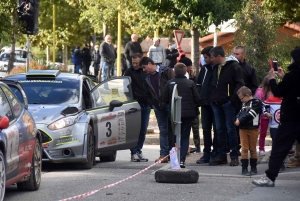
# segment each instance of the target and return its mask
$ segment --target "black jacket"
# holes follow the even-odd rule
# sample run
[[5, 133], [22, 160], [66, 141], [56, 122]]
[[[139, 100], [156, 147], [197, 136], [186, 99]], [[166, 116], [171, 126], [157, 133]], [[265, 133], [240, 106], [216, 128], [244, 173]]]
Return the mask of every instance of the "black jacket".
[[82, 54], [82, 59], [83, 63], [85, 63], [88, 67], [91, 63], [91, 58], [90, 49], [85, 47], [82, 49], [82, 53], [81, 56]]
[[166, 66], [161, 65], [158, 72], [156, 73], [159, 73], [159, 94], [156, 93], [153, 87], [150, 79], [151, 75], [149, 74], [147, 75], [146, 80], [148, 91], [147, 97], [152, 97], [148, 99], [148, 103], [151, 107], [162, 108], [162, 98], [164, 91], [166, 85], [168, 81], [169, 80], [174, 78], [174, 71], [170, 68]]
[[113, 45], [109, 44], [104, 41], [104, 42], [101, 43], [100, 48], [101, 61], [106, 62], [112, 64], [115, 62], [116, 57], [116, 53], [114, 48]]
[[232, 58], [233, 57], [228, 57], [224, 63], [223, 64], [215, 65], [214, 68], [212, 81], [213, 87], [211, 98], [211, 101], [217, 104], [218, 105], [222, 105], [227, 102], [229, 101], [236, 106], [240, 104], [240, 101], [237, 95], [237, 91], [240, 87], [244, 86], [244, 82], [243, 78], [242, 69], [237, 60]]
[[145, 80], [147, 75], [143, 70], [142, 68], [135, 70], [132, 66], [125, 71], [124, 76], [130, 76], [132, 80], [131, 84], [133, 92], [133, 96], [135, 100], [137, 100], [140, 105], [143, 106], [147, 106], [148, 104], [147, 99], [151, 98], [150, 97], [146, 97], [148, 93], [147, 84]]
[[291, 71], [284, 75], [282, 81], [277, 84], [275, 79], [271, 79], [269, 82], [271, 89], [272, 93], [277, 97], [283, 97], [281, 104], [280, 118], [280, 122], [300, 123], [300, 106], [297, 101], [297, 97], [300, 97], [300, 63], [293, 63], [287, 68]]
[[243, 78], [246, 86], [251, 90], [252, 94], [253, 95], [254, 95], [258, 87], [258, 83], [257, 79], [256, 72], [255, 68], [250, 65], [244, 60], [244, 62], [239, 62], [240, 66], [241, 65], [243, 72]]
[[172, 49], [172, 51], [168, 49], [164, 50], [166, 51], [166, 58], [165, 62], [166, 66], [171, 67], [169, 68], [174, 68], [174, 67], [177, 62], [177, 58], [179, 55], [178, 50], [176, 49]]
[[213, 66], [209, 64], [205, 64], [201, 69], [197, 80], [197, 89], [200, 95], [201, 105], [210, 105], [211, 99], [211, 95], [213, 88], [212, 82], [213, 72]]
[[238, 120], [239, 118], [240, 123], [239, 128], [242, 129], [255, 129], [259, 127], [260, 121], [260, 116], [262, 113], [262, 101], [256, 98], [252, 98], [254, 99], [248, 101], [247, 103], [243, 103], [241, 109], [237, 115]]
[[195, 85], [193, 81], [188, 79], [184, 76], [175, 76], [175, 78], [168, 81], [164, 91], [163, 98], [162, 100], [164, 105], [171, 104], [171, 100], [174, 86], [177, 84], [178, 95], [182, 97], [181, 108], [181, 118], [184, 119], [189, 119], [193, 120], [194, 119], [199, 115], [199, 111], [198, 107], [200, 106], [200, 98]]
[[139, 54], [143, 55], [142, 49], [140, 44], [139, 42], [135, 42], [131, 41], [127, 43], [125, 47], [124, 52], [126, 59], [127, 60], [132, 64], [132, 58], [131, 58], [133, 54], [137, 53], [141, 53]]

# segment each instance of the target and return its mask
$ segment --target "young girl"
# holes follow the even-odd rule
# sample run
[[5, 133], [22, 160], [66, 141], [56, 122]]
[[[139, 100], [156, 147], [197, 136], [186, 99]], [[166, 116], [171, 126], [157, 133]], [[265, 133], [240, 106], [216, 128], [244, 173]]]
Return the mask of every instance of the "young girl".
[[[265, 149], [264, 151], [265, 145], [265, 140], [269, 123], [269, 118], [262, 114], [260, 120], [260, 124], [259, 131], [260, 129], [259, 143], [259, 155], [264, 156], [265, 154]], [[269, 76], [265, 76], [261, 84], [257, 90], [256, 91], [255, 96], [261, 100], [263, 102], [269, 97], [273, 94], [272, 93], [269, 84]]]

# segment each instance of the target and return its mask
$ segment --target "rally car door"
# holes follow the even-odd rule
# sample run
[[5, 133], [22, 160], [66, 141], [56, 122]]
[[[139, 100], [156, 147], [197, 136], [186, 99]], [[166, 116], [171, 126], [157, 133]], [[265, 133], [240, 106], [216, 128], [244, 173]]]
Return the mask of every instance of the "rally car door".
[[112, 79], [106, 80], [92, 89], [91, 93], [93, 109], [88, 112], [95, 114], [94, 115], [97, 119], [97, 144], [96, 148], [105, 151], [128, 149], [133, 148], [137, 143], [139, 136], [141, 120], [141, 110], [137, 101], [133, 100], [133, 96], [131, 86], [131, 81], [130, 77], [118, 77]]

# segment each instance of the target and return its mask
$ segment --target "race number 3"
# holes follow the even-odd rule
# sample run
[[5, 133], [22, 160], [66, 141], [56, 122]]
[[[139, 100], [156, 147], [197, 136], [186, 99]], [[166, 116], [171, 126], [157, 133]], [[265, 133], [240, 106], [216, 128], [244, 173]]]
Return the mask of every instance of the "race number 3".
[[111, 122], [106, 122], [107, 132], [106, 131], [106, 136], [109, 137], [112, 135], [111, 124]]

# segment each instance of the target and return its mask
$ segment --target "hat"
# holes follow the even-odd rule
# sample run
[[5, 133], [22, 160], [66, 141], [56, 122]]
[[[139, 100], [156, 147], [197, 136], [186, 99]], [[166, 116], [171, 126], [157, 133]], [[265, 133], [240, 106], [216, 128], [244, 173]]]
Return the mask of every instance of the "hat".
[[184, 64], [188, 67], [188, 66], [192, 66], [192, 63], [191, 58], [190, 60], [187, 56], [186, 58], [185, 55], [181, 55], [181, 59], [178, 61]]
[[295, 63], [300, 63], [300, 47], [299, 47], [295, 48], [295, 49], [291, 51], [291, 56], [293, 59]]

